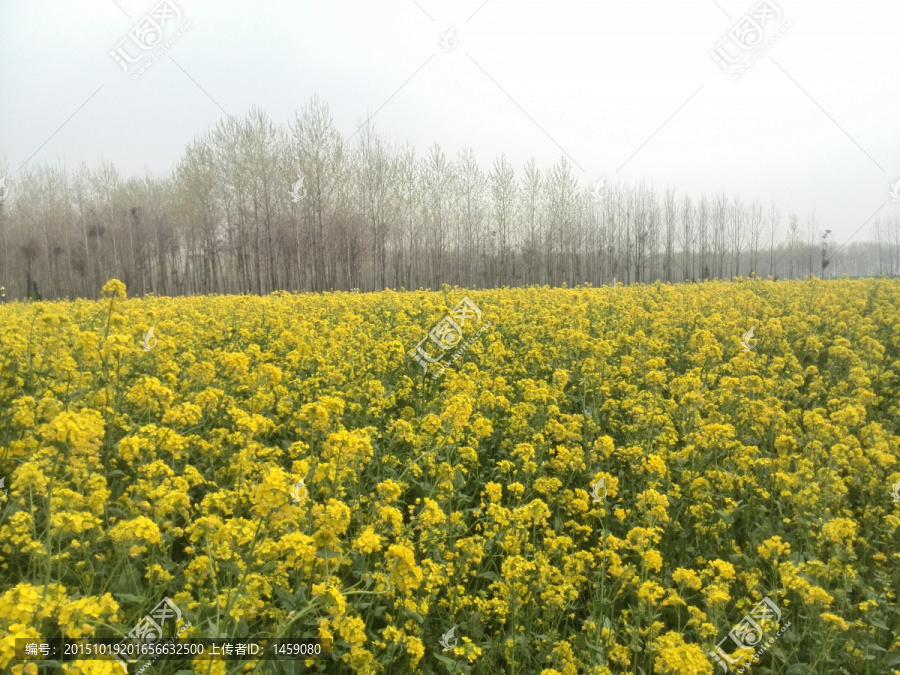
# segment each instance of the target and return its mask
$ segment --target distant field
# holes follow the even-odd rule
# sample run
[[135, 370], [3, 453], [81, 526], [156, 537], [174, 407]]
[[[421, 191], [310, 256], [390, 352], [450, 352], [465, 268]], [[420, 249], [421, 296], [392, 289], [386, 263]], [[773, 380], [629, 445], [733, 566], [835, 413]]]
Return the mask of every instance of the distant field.
[[[127, 299], [123, 283], [109, 281], [101, 301], [15, 303], [0, 307], [0, 473], [8, 496], [0, 504], [0, 671], [18, 673], [55, 672], [53, 667], [14, 659], [14, 637], [124, 637], [166, 597], [180, 614], [164, 633], [189, 625], [182, 637], [333, 637], [334, 661], [155, 661], [144, 673], [240, 673], [707, 674], [717, 672], [882, 674], [900, 672], [900, 394], [900, 280], [811, 280], [563, 289], [307, 294]], [[68, 673], [122, 673], [114, 661], [81, 661], [65, 666]]]

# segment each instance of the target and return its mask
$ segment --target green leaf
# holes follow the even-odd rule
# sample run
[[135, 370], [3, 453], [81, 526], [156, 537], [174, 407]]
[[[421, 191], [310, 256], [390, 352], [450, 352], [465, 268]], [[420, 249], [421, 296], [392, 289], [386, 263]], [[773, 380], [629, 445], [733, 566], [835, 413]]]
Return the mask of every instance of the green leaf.
[[414, 611], [410, 610], [405, 610], [405, 614], [410, 616], [420, 624], [424, 624], [424, 618], [418, 613]]
[[130, 567], [126, 567], [122, 571], [111, 590], [113, 594], [120, 593], [127, 594], [131, 591], [141, 588], [141, 581], [135, 570]]
[[439, 654], [435, 654], [435, 657], [442, 663], [447, 666], [450, 673], [458, 672], [457, 667], [458, 664], [456, 660], [443, 656]]
[[274, 588], [275, 593], [283, 606], [289, 609], [295, 609], [295, 597], [283, 589], [278, 587]]
[[497, 573], [489, 571], [486, 571], [478, 573], [477, 577], [499, 582], [501, 579]]
[[203, 637], [214, 639], [219, 639], [229, 637], [231, 637], [224, 632], [218, 627], [212, 624], [211, 623], [205, 632], [207, 633]]
[[243, 638], [247, 638], [249, 634], [249, 626], [246, 620], [242, 616], [236, 627], [236, 631], [237, 637]]
[[238, 568], [237, 564], [232, 561], [224, 561], [219, 563], [219, 568], [221, 572], [227, 573], [235, 577], [239, 577], [242, 575], [242, 571]]
[[601, 655], [605, 655], [605, 650], [601, 647], [590, 642], [586, 642], [586, 646], [593, 651]]

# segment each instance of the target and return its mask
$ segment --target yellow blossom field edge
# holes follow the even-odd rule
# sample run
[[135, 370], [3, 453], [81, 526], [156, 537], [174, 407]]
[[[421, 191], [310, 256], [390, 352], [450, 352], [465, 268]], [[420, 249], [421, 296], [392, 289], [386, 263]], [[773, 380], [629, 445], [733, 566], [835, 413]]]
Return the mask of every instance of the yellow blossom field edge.
[[[153, 663], [153, 673], [258, 673], [695, 674], [722, 672], [710, 652], [763, 597], [772, 598], [783, 618], [759, 627], [778, 640], [751, 665], [754, 672], [884, 674], [899, 671], [900, 506], [890, 494], [900, 477], [900, 280], [811, 280], [783, 282], [753, 279], [678, 285], [438, 291], [128, 298], [123, 282], [110, 280], [98, 301], [15, 303], [0, 306], [0, 471], [6, 492], [0, 505], [0, 671], [36, 674], [36, 664], [13, 660], [15, 637], [122, 637], [165, 596], [181, 609], [187, 637], [333, 637], [333, 662], [169, 662]], [[437, 381], [407, 354], [466, 295], [491, 325]], [[82, 661], [62, 665], [64, 673], [115, 673], [114, 663]], [[749, 350], [740, 341], [752, 326], [755, 343]], [[480, 327], [465, 325], [468, 340]]]

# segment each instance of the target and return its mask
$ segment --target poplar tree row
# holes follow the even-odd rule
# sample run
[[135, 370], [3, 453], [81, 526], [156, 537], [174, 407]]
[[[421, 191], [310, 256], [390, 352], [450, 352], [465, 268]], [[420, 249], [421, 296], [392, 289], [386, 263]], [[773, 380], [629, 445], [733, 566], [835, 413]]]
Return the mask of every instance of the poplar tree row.
[[900, 217], [881, 218], [873, 223], [874, 241], [836, 242], [813, 213], [783, 217], [776, 205], [730, 199], [724, 194], [694, 197], [644, 185], [610, 185], [600, 190], [581, 183], [566, 158], [543, 170], [531, 159], [518, 172], [503, 155], [487, 169], [479, 165], [470, 147], [451, 158], [435, 143], [423, 157], [409, 145], [393, 146], [367, 125], [347, 140], [337, 132], [326, 104], [314, 97], [285, 129], [254, 108], [244, 119], [228, 118], [190, 144], [169, 175], [124, 178], [111, 163], [74, 168], [43, 165], [22, 170], [6, 182], [8, 193], [0, 203], [0, 286], [5, 286], [7, 299], [96, 297], [102, 284], [112, 276], [125, 282], [131, 294], [267, 293], [279, 289], [305, 291], [438, 288], [445, 283], [471, 288], [529, 285], [700, 280], [750, 275], [777, 277], [900, 274]]

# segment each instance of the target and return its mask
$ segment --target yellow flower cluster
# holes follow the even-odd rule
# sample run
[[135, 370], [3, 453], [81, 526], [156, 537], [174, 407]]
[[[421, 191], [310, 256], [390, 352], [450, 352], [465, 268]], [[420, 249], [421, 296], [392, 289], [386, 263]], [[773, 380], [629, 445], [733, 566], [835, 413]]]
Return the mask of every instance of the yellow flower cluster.
[[[753, 279], [699, 284], [423, 292], [128, 299], [124, 283], [111, 279], [98, 301], [11, 303], [0, 308], [0, 470], [7, 492], [0, 502], [0, 671], [33, 674], [36, 665], [14, 659], [15, 637], [122, 637], [165, 596], [192, 622], [189, 636], [330, 637], [342, 672], [367, 673], [710, 674], [721, 668], [711, 654], [719, 644], [731, 660], [752, 653], [726, 638], [765, 596], [782, 612], [759, 621], [766, 647], [756, 653], [768, 672], [898, 672], [900, 642], [896, 639], [900, 509], [889, 494], [900, 480], [900, 281], [888, 279], [774, 282]], [[441, 377], [433, 380], [407, 352], [467, 294], [491, 324]], [[197, 660], [177, 668], [234, 674], [246, 665]], [[66, 673], [114, 672], [106, 662], [66, 663]], [[740, 338], [753, 326], [757, 344], [748, 352]], [[329, 672], [327, 663], [307, 661], [309, 672]], [[156, 341], [149, 350], [140, 343], [152, 326]]]

